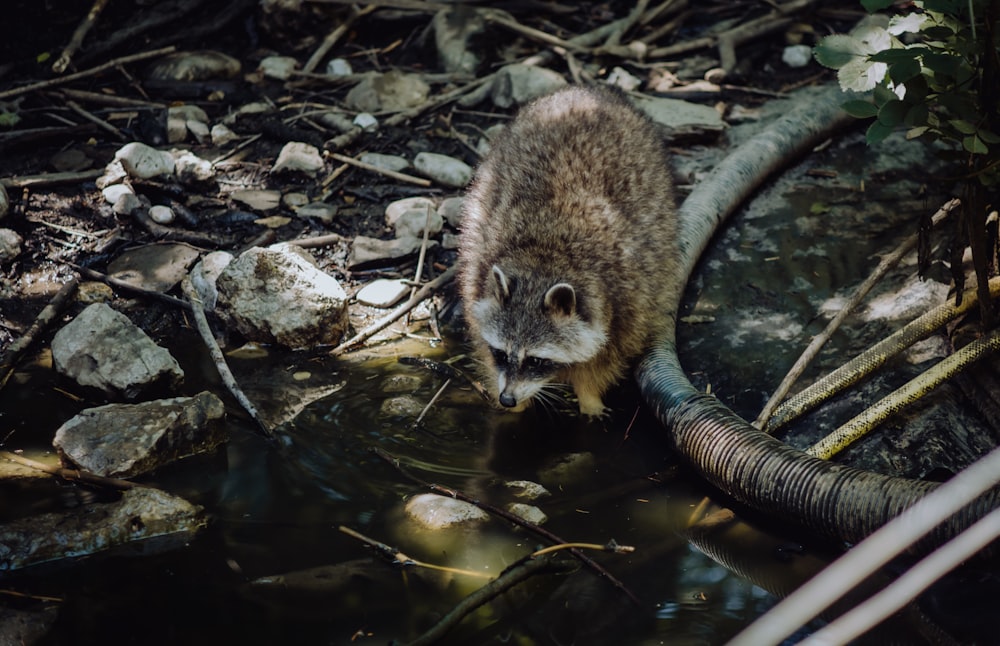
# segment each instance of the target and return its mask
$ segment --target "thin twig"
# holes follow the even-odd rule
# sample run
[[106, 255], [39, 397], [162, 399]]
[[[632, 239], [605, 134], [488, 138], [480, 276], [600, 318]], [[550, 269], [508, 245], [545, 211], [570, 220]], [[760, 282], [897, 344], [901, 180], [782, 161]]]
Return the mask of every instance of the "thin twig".
[[367, 6], [360, 9], [352, 6], [350, 13], [333, 31], [326, 36], [320, 45], [303, 67], [303, 72], [308, 73], [312, 73], [330, 50], [353, 25], [357, 19], [377, 9], [377, 6]]
[[66, 70], [73, 56], [80, 47], [86, 35], [95, 24], [100, 14], [108, 3], [109, 0], [95, 0], [95, 1], [84, 20], [78, 25], [71, 38], [52, 67], [53, 72], [60, 74]]
[[150, 59], [172, 53], [177, 50], [175, 46], [169, 46], [160, 49], [121, 57], [107, 62], [91, 69], [57, 78], [50, 79], [0, 92], [0, 99], [5, 99], [39, 90], [66, 84], [76, 80], [93, 76], [112, 68], [126, 64]]
[[421, 412], [415, 421], [413, 426], [419, 426], [426, 414], [439, 398], [451, 383], [451, 379], [447, 379], [437, 391]]
[[26, 333], [13, 342], [0, 356], [0, 390], [4, 387], [12, 374], [20, 357], [30, 346], [60, 315], [75, 293], [79, 283], [79, 278], [75, 276], [64, 284], [52, 299], [42, 310], [35, 319]]
[[489, 573], [437, 565], [432, 563], [416, 560], [397, 549], [362, 534], [351, 528], [342, 525], [337, 528], [343, 533], [362, 542], [377, 551], [380, 555], [391, 563], [403, 566], [412, 566], [466, 576], [478, 578], [493, 578]]
[[36, 175], [27, 175], [0, 179], [0, 183], [6, 188], [38, 188], [89, 181], [101, 176], [104, 172], [104, 168], [74, 172], [47, 173]]
[[430, 187], [433, 183], [426, 179], [383, 168], [334, 152], [329, 155], [336, 160], [366, 170], [373, 172], [395, 179], [424, 187]]
[[123, 142], [127, 139], [120, 130], [103, 119], [86, 110], [75, 101], [67, 98], [66, 104], [71, 110], [87, 120], [93, 123], [102, 129], [108, 132], [116, 139]]
[[67, 265], [87, 278], [103, 282], [114, 288], [124, 290], [147, 297], [162, 301], [167, 304], [188, 310], [192, 309], [190, 305], [187, 301], [159, 292], [143, 288], [102, 273], [73, 263], [67, 263]]
[[51, 466], [7, 451], [0, 451], [0, 456], [12, 462], [72, 481], [100, 485], [123, 490], [138, 487], [148, 487], [143, 484], [121, 479], [102, 476], [83, 470]]
[[262, 418], [255, 407], [239, 386], [226, 361], [225, 357], [216, 341], [204, 311], [201, 299], [192, 285], [189, 277], [185, 276], [181, 283], [182, 290], [190, 303], [192, 313], [198, 332], [209, 351], [221, 379], [226, 387], [255, 422], [264, 437], [270, 440], [274, 438], [271, 428]]

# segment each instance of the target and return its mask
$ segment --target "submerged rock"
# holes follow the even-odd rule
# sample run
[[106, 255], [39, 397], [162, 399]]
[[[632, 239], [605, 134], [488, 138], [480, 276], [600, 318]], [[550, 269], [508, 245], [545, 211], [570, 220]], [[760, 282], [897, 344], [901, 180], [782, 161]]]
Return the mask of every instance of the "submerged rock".
[[217, 280], [218, 306], [221, 315], [248, 340], [269, 343], [277, 343], [293, 349], [304, 349], [323, 344], [337, 344], [348, 327], [347, 294], [335, 278], [321, 271], [306, 250], [282, 243], [265, 248], [252, 248], [228, 265]]
[[224, 417], [224, 405], [217, 396], [206, 391], [192, 397], [179, 397], [135, 404], [113, 404], [87, 409], [70, 419], [57, 430], [53, 444], [64, 460], [80, 468], [105, 477], [133, 477], [153, 470], [181, 458], [211, 451], [225, 441], [225, 431], [222, 425], [212, 423]]
[[184, 374], [177, 362], [166, 349], [159, 346], [125, 316], [103, 303], [95, 303], [87, 307], [72, 321], [57, 332], [51, 344], [53, 363], [56, 371], [85, 386], [98, 388], [113, 397], [133, 400], [144, 393], [163, 385], [173, 390], [182, 382]]
[[159, 551], [181, 546], [207, 524], [202, 508], [185, 500], [154, 488], [137, 487], [124, 492], [118, 502], [86, 505], [66, 512], [50, 513], [18, 519], [0, 526], [0, 571], [17, 569], [71, 557], [90, 555], [122, 545], [158, 539], [155, 543], [145, 545]]
[[418, 495], [408, 500], [405, 506], [406, 513], [414, 520], [428, 529], [442, 529], [453, 525], [473, 523], [489, 519], [488, 514], [472, 504], [449, 497], [428, 493]]

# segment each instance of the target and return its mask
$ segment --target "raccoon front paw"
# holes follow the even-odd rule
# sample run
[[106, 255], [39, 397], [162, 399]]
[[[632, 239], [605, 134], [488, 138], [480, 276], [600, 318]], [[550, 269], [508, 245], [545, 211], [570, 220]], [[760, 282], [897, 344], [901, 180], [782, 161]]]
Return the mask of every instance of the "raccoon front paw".
[[593, 418], [602, 418], [607, 417], [610, 413], [610, 409], [605, 407], [600, 397], [596, 396], [578, 396], [580, 412], [583, 415]]

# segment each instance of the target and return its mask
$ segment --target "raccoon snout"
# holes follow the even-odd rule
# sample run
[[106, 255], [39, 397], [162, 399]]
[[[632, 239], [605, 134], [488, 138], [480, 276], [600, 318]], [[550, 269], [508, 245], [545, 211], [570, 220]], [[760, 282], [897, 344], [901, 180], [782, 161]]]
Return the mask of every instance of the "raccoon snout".
[[499, 397], [499, 401], [501, 405], [507, 408], [512, 408], [516, 407], [518, 403], [515, 397], [505, 391], [500, 393]]

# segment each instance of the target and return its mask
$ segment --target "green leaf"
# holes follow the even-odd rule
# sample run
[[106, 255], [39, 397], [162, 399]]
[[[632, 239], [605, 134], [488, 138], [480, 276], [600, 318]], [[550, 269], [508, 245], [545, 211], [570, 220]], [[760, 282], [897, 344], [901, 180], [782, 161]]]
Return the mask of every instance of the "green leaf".
[[984, 129], [980, 129], [978, 132], [979, 137], [987, 144], [993, 144], [1000, 143], [1000, 136], [993, 132], [989, 130]]
[[923, 47], [902, 48], [896, 47], [883, 50], [872, 54], [868, 57], [870, 61], [889, 63], [890, 65], [909, 61], [916, 61], [923, 53], [927, 48]]
[[953, 15], [957, 14], [962, 6], [968, 0], [924, 0], [923, 5], [924, 10], [934, 12]]
[[918, 138], [926, 133], [931, 129], [927, 126], [921, 126], [912, 128], [906, 132], [905, 137], [908, 140]]
[[[921, 102], [922, 103], [912, 104], [903, 119], [903, 124], [910, 126], [927, 126], [929, 110], [925, 103]], [[908, 94], [906, 103], [910, 103]]]
[[954, 78], [962, 61], [960, 57], [949, 54], [930, 52], [926, 52], [922, 58], [924, 66], [935, 73]]
[[821, 215], [826, 213], [832, 210], [830, 206], [821, 202], [816, 202], [811, 205], [809, 210], [810, 214], [815, 215]]
[[896, 99], [888, 102], [881, 107], [878, 112], [878, 121], [886, 126], [893, 127], [902, 124], [905, 116], [909, 109], [909, 106], [901, 100]]
[[897, 84], [904, 84], [911, 79], [920, 75], [921, 71], [921, 66], [919, 61], [915, 59], [910, 59], [889, 65], [889, 76], [892, 81]]
[[813, 55], [817, 62], [826, 67], [838, 70], [848, 63], [866, 54], [860, 41], [850, 36], [841, 34], [834, 34], [824, 38], [813, 48]]
[[866, 131], [866, 142], [870, 146], [881, 142], [892, 133], [893, 128], [883, 124], [875, 119]]
[[861, 4], [870, 14], [888, 8], [894, 4], [894, 0], [861, 0]]
[[880, 107], [893, 100], [898, 100], [898, 97], [895, 92], [887, 87], [883, 84], [880, 84], [874, 87], [873, 96], [876, 105]]
[[951, 126], [960, 133], [967, 135], [975, 134], [977, 129], [975, 125], [967, 121], [959, 119], [948, 120], [948, 122]]
[[985, 143], [976, 135], [972, 135], [962, 139], [963, 148], [971, 153], [980, 154], [987, 154], [989, 150]]
[[875, 105], [868, 101], [860, 100], [852, 100], [844, 103], [841, 107], [851, 116], [858, 118], [869, 118], [878, 115], [878, 109]]
[[923, 30], [923, 34], [928, 40], [935, 41], [951, 41], [955, 36], [955, 30], [949, 27], [942, 25], [933, 25], [935, 26], [930, 26]]

